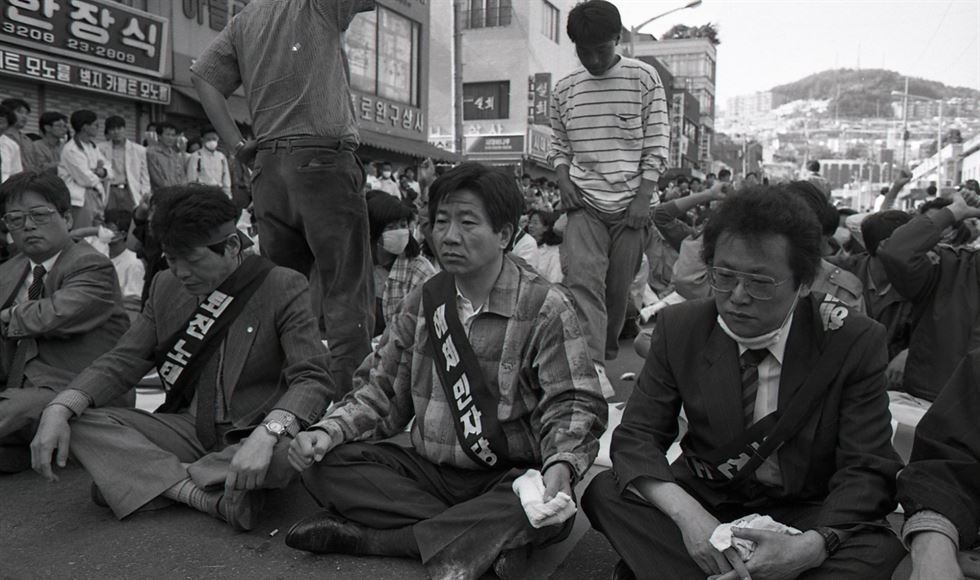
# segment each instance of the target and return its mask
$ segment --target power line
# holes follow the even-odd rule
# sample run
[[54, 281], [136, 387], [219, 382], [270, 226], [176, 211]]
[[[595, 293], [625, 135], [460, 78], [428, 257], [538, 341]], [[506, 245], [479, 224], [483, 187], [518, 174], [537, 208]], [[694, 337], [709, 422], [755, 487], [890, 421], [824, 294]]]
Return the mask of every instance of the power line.
[[916, 65], [918, 65], [934, 41], [944, 23], [950, 9], [953, 4], [953, 0], [949, 0], [946, 6], [946, 8], [941, 19], [930, 39], [921, 52], [915, 62]]

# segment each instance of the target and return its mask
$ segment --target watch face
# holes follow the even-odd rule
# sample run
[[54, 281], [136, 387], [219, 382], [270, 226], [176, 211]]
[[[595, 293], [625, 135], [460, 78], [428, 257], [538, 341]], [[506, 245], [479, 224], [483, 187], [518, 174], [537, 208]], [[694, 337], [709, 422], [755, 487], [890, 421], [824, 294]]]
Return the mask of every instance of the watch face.
[[285, 428], [282, 424], [278, 422], [273, 421], [265, 424], [265, 425], [269, 431], [277, 435], [281, 435], [285, 432]]

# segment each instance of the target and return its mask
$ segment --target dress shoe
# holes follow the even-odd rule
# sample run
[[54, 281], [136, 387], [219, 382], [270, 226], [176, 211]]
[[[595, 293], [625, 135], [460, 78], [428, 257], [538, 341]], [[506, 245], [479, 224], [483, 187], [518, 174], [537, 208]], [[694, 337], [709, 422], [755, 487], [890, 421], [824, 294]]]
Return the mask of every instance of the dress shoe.
[[495, 574], [501, 580], [522, 580], [528, 577], [528, 572], [530, 565], [532, 548], [529, 544], [516, 548], [502, 551], [495, 560], [492, 567]]
[[623, 560], [620, 560], [616, 565], [612, 573], [611, 580], [636, 580], [636, 576]]
[[259, 517], [264, 506], [266, 490], [233, 490], [224, 494], [219, 503], [219, 515], [228, 523], [236, 529], [243, 531], [250, 531], [258, 525]]
[[324, 511], [299, 521], [293, 525], [287, 533], [285, 540], [286, 545], [296, 549], [322, 554], [334, 553], [343, 554], [359, 554], [358, 546], [363, 536], [363, 531], [355, 524], [346, 521], [330, 511]]

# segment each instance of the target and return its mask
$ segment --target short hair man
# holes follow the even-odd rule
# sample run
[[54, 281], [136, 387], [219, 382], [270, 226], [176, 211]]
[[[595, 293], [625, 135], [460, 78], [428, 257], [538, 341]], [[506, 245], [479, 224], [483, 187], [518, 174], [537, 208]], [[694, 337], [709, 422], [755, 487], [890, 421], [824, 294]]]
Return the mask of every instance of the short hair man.
[[[819, 265], [820, 229], [813, 214], [797, 199], [774, 188], [763, 187], [741, 191], [725, 200], [705, 228], [703, 252], [715, 291], [714, 297], [663, 309], [654, 332], [650, 354], [611, 443], [613, 470], [596, 476], [583, 498], [583, 507], [595, 527], [607, 536], [624, 560], [620, 577], [644, 577], [691, 578], [720, 574], [725, 580], [752, 577], [792, 577], [816, 567], [807, 577], [863, 580], [888, 579], [904, 552], [892, 533], [879, 527], [894, 508], [894, 478], [902, 465], [890, 443], [891, 430], [883, 374], [885, 366], [884, 329], [837, 301], [808, 291]], [[720, 523], [753, 513], [764, 514], [805, 532], [794, 536], [755, 530], [735, 530], [735, 536], [756, 542], [754, 554], [745, 563], [733, 548], [720, 553], [708, 540]], [[665, 454], [678, 433], [678, 415], [683, 404], [689, 428], [681, 444], [683, 457], [669, 466]]]
[[31, 466], [28, 446], [44, 406], [80, 372], [113, 347], [129, 326], [111, 261], [84, 242], [74, 242], [69, 233], [72, 223], [69, 194], [62, 180], [50, 174], [29, 171], [15, 175], [0, 186], [0, 215], [20, 253], [0, 266], [0, 367], [4, 371], [0, 383], [0, 472], [23, 471]]
[[807, 162], [806, 167], [808, 172], [806, 179], [820, 190], [825, 196], [829, 202], [832, 200], [832, 188], [829, 182], [820, 173], [821, 167], [818, 160], [811, 160]]
[[38, 123], [41, 133], [41, 140], [34, 142], [36, 170], [52, 173], [56, 175], [65, 138], [69, 128], [69, 118], [60, 112], [48, 111], [41, 115]]
[[[435, 246], [445, 271], [409, 293], [381, 339], [379, 351], [365, 359], [355, 376], [354, 389], [313, 430], [299, 434], [289, 453], [295, 467], [306, 470], [303, 482], [321, 505], [330, 505], [334, 513], [320, 514], [296, 524], [285, 539], [289, 546], [311, 551], [421, 558], [432, 578], [477, 578], [492, 566], [502, 578], [525, 578], [512, 572], [529, 545], [547, 544], [567, 536], [571, 520], [554, 520], [540, 528], [532, 528], [511, 483], [529, 468], [543, 470], [546, 500], [563, 491], [571, 497], [571, 485], [582, 476], [595, 458], [607, 411], [573, 307], [563, 293], [506, 254], [518, 226], [522, 196], [513, 178], [501, 171], [468, 162], [445, 173], [431, 186], [429, 211]], [[414, 417], [410, 448], [374, 442], [402, 431]]]
[[[359, 141], [357, 117], [350, 101], [349, 70], [342, 39], [357, 13], [374, 10], [375, 0], [337, 0], [327, 3], [302, 0], [250, 2], [227, 26], [191, 66], [192, 80], [206, 114], [233, 155], [247, 165], [257, 164], [252, 183], [252, 198], [263, 254], [276, 263], [316, 278], [324, 338], [330, 343], [338, 386], [349, 389], [353, 371], [369, 351], [374, 315], [372, 263], [361, 163], [355, 154]], [[241, 85], [250, 104], [255, 139], [245, 139], [229, 111], [226, 98]]]
[[151, 189], [153, 194], [166, 188], [186, 184], [185, 155], [179, 151], [177, 144], [178, 131], [176, 126], [169, 122], [158, 122], [155, 126], [157, 139], [149, 143], [146, 152], [147, 165]]
[[9, 127], [14, 127], [17, 121], [17, 117], [15, 113], [8, 108], [0, 105], [0, 184], [12, 175], [23, 171], [21, 149], [16, 140], [8, 136], [5, 130]]
[[34, 143], [24, 132], [28, 122], [31, 110], [30, 106], [25, 100], [18, 98], [7, 98], [0, 102], [0, 106], [4, 107], [13, 112], [16, 118], [15, 122], [9, 125], [3, 133], [16, 142], [20, 149], [21, 159], [21, 164], [24, 170], [31, 170], [36, 167], [36, 163], [34, 149]]
[[[974, 350], [961, 361], [931, 407], [916, 428], [911, 460], [898, 477], [898, 498], [904, 509], [906, 521], [902, 531], [903, 541], [912, 555], [912, 579], [957, 579], [965, 577], [957, 560], [957, 551], [975, 549], [968, 560], [976, 561], [980, 515], [980, 441], [975, 427], [980, 412], [980, 350]], [[966, 576], [974, 579], [976, 573]]]
[[718, 173], [718, 180], [727, 183], [731, 183], [732, 179], [732, 172], [726, 168], [722, 168]]
[[70, 120], [75, 136], [63, 147], [57, 175], [65, 181], [70, 193], [74, 228], [78, 229], [92, 226], [96, 215], [100, 215], [104, 211], [106, 190], [105, 186], [107, 181], [113, 178], [111, 163], [103, 156], [96, 144], [98, 132], [98, 116], [94, 112], [87, 110], [79, 110], [72, 113]]
[[[160, 197], [150, 223], [166, 254], [171, 268], [155, 276], [146, 306], [118, 346], [85, 370], [46, 409], [32, 445], [33, 468], [49, 479], [56, 479], [51, 464], [57, 450], [57, 464], [63, 467], [69, 451], [94, 479], [93, 498], [108, 504], [118, 518], [171, 501], [182, 502], [248, 531], [257, 523], [264, 488], [284, 487], [294, 473], [286, 461], [287, 435], [319, 417], [330, 398], [338, 396], [328, 371], [329, 355], [320, 340], [309, 305], [306, 278], [256, 256], [242, 257], [243, 239], [235, 227], [237, 209], [219, 188], [184, 185]], [[154, 366], [169, 389], [165, 403], [153, 415], [137, 410], [89, 409], [129, 390]]]
[[131, 212], [151, 194], [151, 188], [145, 148], [126, 137], [126, 120], [119, 116], [109, 116], [105, 122], [105, 133], [107, 140], [99, 143], [98, 147], [104, 158], [110, 161], [112, 166], [112, 177], [109, 181], [109, 194], [106, 203], [106, 210], [115, 209]]
[[656, 69], [643, 61], [622, 57], [616, 51], [622, 29], [618, 8], [604, 0], [590, 0], [575, 6], [568, 15], [567, 33], [583, 66], [559, 81], [554, 89], [551, 122], [554, 136], [549, 157], [556, 170], [564, 210], [569, 211], [561, 256], [564, 284], [572, 292], [579, 317], [583, 323], [595, 363], [606, 386], [604, 361], [617, 358], [618, 338], [625, 321], [630, 288], [640, 266], [650, 229], [649, 208], [668, 154], [669, 129], [665, 91]]
[[877, 253], [889, 281], [900, 294], [913, 303], [918, 320], [911, 334], [902, 390], [928, 404], [935, 399], [959, 362], [975, 346], [980, 335], [980, 306], [975, 298], [980, 294], [980, 278], [976, 274], [980, 261], [980, 252], [971, 247], [955, 247], [942, 243], [945, 234], [955, 232], [957, 225], [970, 218], [980, 217], [980, 198], [972, 192], [955, 192], [949, 205], [917, 216], [894, 231], [889, 238], [878, 246]]
[[219, 135], [213, 127], [208, 126], [202, 129], [201, 134], [202, 147], [188, 156], [186, 166], [187, 182], [220, 187], [231, 199], [231, 175], [229, 165], [226, 157], [218, 148]]

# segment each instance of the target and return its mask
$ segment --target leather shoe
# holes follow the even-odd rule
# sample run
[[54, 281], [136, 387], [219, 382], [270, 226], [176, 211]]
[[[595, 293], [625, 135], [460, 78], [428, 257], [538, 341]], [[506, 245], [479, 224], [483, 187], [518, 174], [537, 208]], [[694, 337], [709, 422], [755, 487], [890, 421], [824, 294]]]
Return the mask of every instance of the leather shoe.
[[526, 545], [516, 548], [502, 551], [498, 556], [494, 562], [492, 568], [497, 577], [501, 580], [519, 580], [528, 577], [528, 572], [530, 565], [532, 546]]
[[265, 490], [233, 490], [224, 494], [219, 503], [219, 512], [222, 518], [236, 529], [243, 531], [250, 531], [258, 525], [258, 520], [265, 502]]
[[363, 533], [360, 527], [343, 519], [330, 511], [324, 511], [299, 521], [290, 528], [285, 538], [286, 545], [296, 549], [322, 554], [333, 553], [355, 555], [359, 553], [358, 546], [362, 539]]
[[636, 580], [636, 576], [623, 560], [620, 560], [616, 565], [612, 573], [611, 580]]

